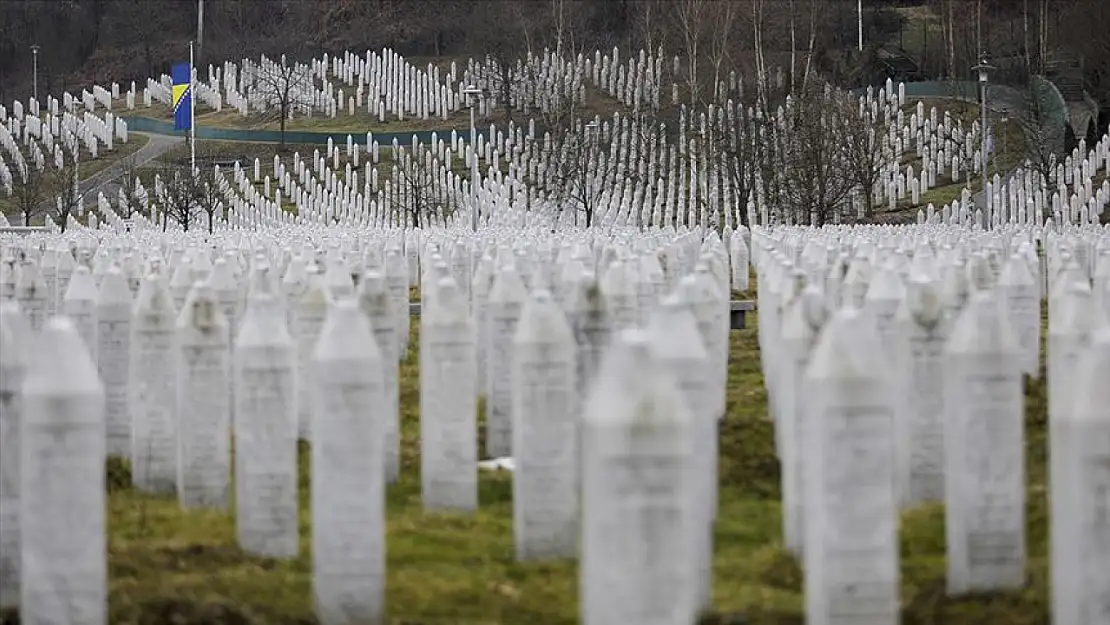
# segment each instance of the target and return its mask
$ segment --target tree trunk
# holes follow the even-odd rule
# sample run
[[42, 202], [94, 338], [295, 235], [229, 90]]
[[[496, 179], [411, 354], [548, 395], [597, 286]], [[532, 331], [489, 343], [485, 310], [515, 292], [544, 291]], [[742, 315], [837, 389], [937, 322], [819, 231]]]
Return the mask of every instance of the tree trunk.
[[792, 94], [795, 90], [796, 86], [796, 53], [797, 49], [796, 42], [796, 21], [794, 0], [789, 0], [788, 6], [789, 14], [790, 57], [790, 90]]
[[279, 143], [279, 152], [285, 152], [285, 141], [286, 123], [288, 116], [288, 105], [289, 107], [288, 96], [282, 98], [280, 106], [280, 113], [281, 117], [279, 123], [280, 130]]

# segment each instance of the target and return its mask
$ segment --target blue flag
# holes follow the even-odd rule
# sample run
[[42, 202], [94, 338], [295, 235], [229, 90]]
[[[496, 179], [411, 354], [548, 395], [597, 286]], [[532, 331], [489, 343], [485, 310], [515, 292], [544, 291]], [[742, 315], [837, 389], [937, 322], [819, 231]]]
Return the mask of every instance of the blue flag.
[[192, 108], [191, 103], [193, 95], [191, 89], [191, 65], [187, 62], [173, 65], [171, 74], [173, 86], [172, 91], [172, 106], [174, 114], [174, 126], [176, 130], [187, 130], [192, 128]]

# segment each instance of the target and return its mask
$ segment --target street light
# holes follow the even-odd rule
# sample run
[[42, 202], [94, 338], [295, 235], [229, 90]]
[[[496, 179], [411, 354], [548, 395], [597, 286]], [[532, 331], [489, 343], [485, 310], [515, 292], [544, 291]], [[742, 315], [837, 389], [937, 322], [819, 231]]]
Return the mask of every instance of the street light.
[[471, 134], [470, 141], [472, 156], [471, 199], [471, 223], [473, 232], [478, 230], [478, 178], [479, 174], [478, 165], [476, 120], [475, 115], [475, 108], [482, 98], [486, 97], [488, 90], [469, 84], [462, 92], [467, 97], [470, 109]]
[[37, 102], [38, 99], [37, 86], [37, 57], [40, 46], [34, 43], [31, 47], [33, 55], [33, 96]]
[[971, 69], [978, 71], [978, 82], [980, 90], [982, 136], [981, 137], [981, 172], [984, 182], [984, 200], [989, 201], [987, 194], [987, 168], [988, 158], [987, 141], [988, 137], [987, 118], [987, 90], [989, 73], [996, 68], [988, 63], [987, 53], [983, 51], [980, 57], [980, 63]]

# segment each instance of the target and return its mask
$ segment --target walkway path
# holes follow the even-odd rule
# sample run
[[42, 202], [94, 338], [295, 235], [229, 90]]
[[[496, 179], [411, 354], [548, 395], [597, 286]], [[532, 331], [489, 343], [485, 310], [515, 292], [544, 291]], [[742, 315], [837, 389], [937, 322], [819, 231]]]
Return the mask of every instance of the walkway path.
[[[133, 159], [134, 167], [139, 168], [145, 166], [183, 141], [181, 137], [170, 136], [151, 133], [137, 133], [148, 136], [148, 142], [131, 156], [118, 160], [102, 170], [78, 182], [78, 193], [83, 197], [90, 195], [95, 196], [98, 191], [111, 191], [118, 186], [119, 178], [123, 173], [128, 160]], [[51, 198], [42, 202], [32, 215], [32, 221], [50, 213], [55, 199]]]

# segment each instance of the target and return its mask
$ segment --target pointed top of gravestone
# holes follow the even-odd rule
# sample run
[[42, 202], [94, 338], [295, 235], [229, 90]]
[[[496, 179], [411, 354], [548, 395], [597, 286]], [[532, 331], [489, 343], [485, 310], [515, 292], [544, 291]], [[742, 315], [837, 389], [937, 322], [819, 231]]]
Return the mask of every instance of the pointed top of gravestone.
[[799, 303], [804, 321], [814, 330], [821, 328], [828, 320], [830, 311], [828, 301], [824, 291], [818, 283], [812, 281], [802, 290]]
[[813, 349], [806, 372], [806, 380], [871, 380], [889, 375], [878, 335], [871, 317], [863, 312], [852, 307], [845, 307], [834, 312], [822, 331]]
[[[90, 402], [103, 401], [103, 387], [99, 379], [97, 369], [84, 342], [72, 321], [64, 317], [55, 317], [46, 321], [41, 331], [33, 342], [23, 388], [25, 396], [51, 397], [80, 395], [89, 397]], [[67, 414], [66, 416], [96, 414], [92, 411]], [[99, 400], [93, 398], [100, 395]]]
[[991, 291], [977, 291], [970, 294], [962, 311], [956, 319], [948, 339], [946, 349], [951, 354], [999, 354], [1009, 356], [1017, 356], [1020, 350], [1016, 342], [1009, 319], [1002, 313], [997, 294]]
[[435, 297], [428, 299], [428, 308], [426, 312], [422, 311], [428, 323], [449, 324], [464, 323], [469, 321], [468, 308], [453, 278], [448, 276], [439, 279], [435, 286]]
[[881, 264], [874, 269], [865, 298], [869, 302], [886, 302], [899, 300], [903, 297], [904, 291], [902, 280], [898, 274], [885, 264]]
[[0, 367], [23, 367], [27, 365], [33, 336], [33, 332], [29, 321], [21, 311], [16, 300], [0, 300]]
[[998, 278], [998, 286], [1003, 287], [1008, 287], [1025, 286], [1030, 287], [1035, 286], [1034, 279], [1027, 260], [1022, 254], [1015, 252], [1009, 256], [1003, 265]]
[[68, 247], [62, 247], [56, 251], [56, 266], [60, 272], [74, 269], [77, 264], [73, 256]]
[[[358, 303], [363, 312], [369, 319], [378, 318], [385, 316], [392, 317], [392, 306], [385, 275], [380, 271], [374, 269], [363, 272], [358, 289]], [[376, 330], [373, 326], [375, 322], [371, 322], [371, 331]], [[382, 331], [385, 328], [377, 328]]]
[[985, 290], [990, 288], [993, 278], [992, 272], [988, 258], [986, 254], [982, 252], [975, 252], [969, 257], [967, 266], [969, 286], [975, 290]]
[[527, 290], [519, 273], [513, 264], [507, 263], [501, 266], [494, 274], [492, 285], [489, 294], [489, 304], [508, 303], [525, 303], [527, 296]]
[[1065, 286], [1064, 290], [1060, 293], [1049, 317], [1048, 335], [1053, 336], [1087, 336], [1097, 329], [1101, 322], [1095, 315], [1094, 302], [1090, 286], [1084, 281], [1076, 281]]
[[102, 306], [119, 305], [131, 305], [133, 300], [132, 294], [128, 285], [127, 280], [119, 266], [113, 264], [108, 268], [100, 282], [98, 297], [98, 305]]
[[44, 282], [36, 262], [29, 258], [21, 264], [16, 276], [15, 285], [17, 289], [27, 289], [33, 286], [44, 286]]
[[1104, 382], [1110, 378], [1110, 325], [1103, 325], [1102, 329], [1095, 333], [1090, 345], [1080, 357], [1075, 367], [1074, 388], [1078, 391], [1074, 395], [1075, 409], [1064, 411], [1064, 415], [1081, 421], [1106, 423], [1110, 418], [1110, 411], [1105, 408], [1110, 405], [1110, 385]]
[[924, 327], [929, 328], [934, 327], [943, 317], [943, 304], [937, 282], [928, 275], [923, 273], [911, 273], [906, 282], [906, 295], [904, 306], [906, 312], [915, 322]]
[[144, 278], [139, 288], [135, 301], [134, 308], [135, 312], [166, 314], [176, 316], [174, 304], [165, 284], [153, 271]]
[[98, 296], [98, 292], [96, 283], [88, 267], [84, 265], [79, 265], [75, 270], [68, 285], [64, 298], [65, 301], [95, 301]]
[[353, 299], [346, 298], [336, 301], [330, 308], [313, 352], [314, 362], [329, 361], [353, 361], [362, 363], [379, 361], [381, 357], [369, 321]]
[[709, 356], [697, 326], [697, 322], [690, 305], [683, 296], [682, 292], [678, 291], [662, 300], [650, 314], [647, 333], [658, 356], [664, 359], [701, 360]]
[[649, 335], [640, 330], [630, 329], [618, 332], [603, 359], [595, 385], [586, 406], [584, 417], [586, 422], [604, 426], [626, 426], [642, 432], [659, 427], [668, 428], [690, 422], [689, 410], [679, 391], [674, 377], [653, 353]]
[[176, 326], [180, 330], [188, 329], [206, 335], [210, 335], [218, 332], [225, 336], [228, 328], [228, 322], [217, 302], [214, 289], [205, 282], [196, 282], [190, 290], [183, 305], [182, 310], [176, 322]]
[[173, 270], [169, 284], [171, 288], [176, 289], [191, 287], [193, 279], [192, 270], [192, 261], [187, 257], [183, 257]]
[[208, 282], [213, 289], [218, 292], [222, 291], [237, 290], [238, 286], [233, 267], [227, 261], [225, 258], [219, 257], [214, 261], [212, 270], [209, 275]]
[[542, 289], [537, 289], [532, 293], [523, 306], [513, 339], [517, 343], [538, 343], [564, 345], [570, 348], [574, 348], [575, 342], [573, 333], [562, 310], [558, 307], [549, 291]]

